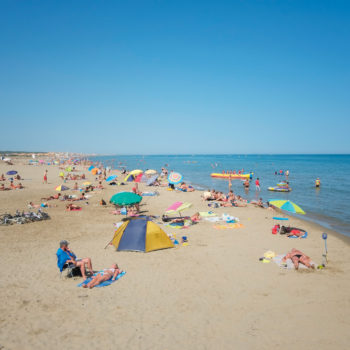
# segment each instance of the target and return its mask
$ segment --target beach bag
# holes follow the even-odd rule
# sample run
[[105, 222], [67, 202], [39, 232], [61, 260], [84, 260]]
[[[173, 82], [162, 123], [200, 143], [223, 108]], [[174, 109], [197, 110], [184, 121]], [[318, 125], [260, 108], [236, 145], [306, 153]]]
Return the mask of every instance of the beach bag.
[[282, 226], [280, 230], [280, 234], [285, 234], [290, 232], [291, 231], [290, 228], [288, 228], [284, 226]]
[[280, 225], [278, 224], [276, 225], [274, 225], [272, 229], [272, 234], [277, 234], [280, 230]]

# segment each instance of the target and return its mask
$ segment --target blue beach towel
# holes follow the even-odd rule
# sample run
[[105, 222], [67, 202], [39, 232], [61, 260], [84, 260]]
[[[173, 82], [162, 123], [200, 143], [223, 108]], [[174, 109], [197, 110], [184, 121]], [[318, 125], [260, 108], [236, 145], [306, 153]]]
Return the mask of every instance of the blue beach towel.
[[[105, 281], [95, 287], [103, 287], [108, 286], [115, 282], [125, 275], [127, 273], [124, 271], [122, 271], [116, 278], [113, 282], [112, 279]], [[87, 284], [93, 279], [89, 278], [87, 279], [81, 283], [76, 286], [81, 287]], [[98, 273], [94, 274], [95, 275]]]

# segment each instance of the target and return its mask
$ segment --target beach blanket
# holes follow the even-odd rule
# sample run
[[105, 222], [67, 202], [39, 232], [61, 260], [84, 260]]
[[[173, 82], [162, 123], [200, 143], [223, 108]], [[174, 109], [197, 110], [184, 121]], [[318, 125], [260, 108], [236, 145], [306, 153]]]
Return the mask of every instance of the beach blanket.
[[[124, 271], [122, 271], [116, 278], [114, 281], [112, 279], [105, 281], [95, 287], [103, 287], [108, 286], [115, 282], [125, 275], [127, 273]], [[88, 284], [92, 279], [93, 278], [89, 278], [87, 279], [81, 283], [76, 286], [81, 287], [84, 285]], [[94, 276], [98, 274], [100, 272], [96, 273], [95, 272]]]
[[218, 224], [213, 226], [214, 229], [218, 229], [221, 230], [226, 229], [230, 229], [243, 228], [244, 226], [243, 224], [239, 223], [227, 223], [229, 224], [224, 225], [226, 224]]
[[308, 234], [309, 233], [305, 232], [304, 235], [300, 236], [301, 237], [297, 236], [293, 235], [294, 236], [288, 236], [288, 238], [307, 238]]
[[[272, 261], [276, 263], [277, 265], [281, 267], [282, 260], [285, 255], [277, 255], [276, 257], [272, 258]], [[287, 266], [281, 268], [290, 269], [295, 269], [294, 265], [291, 259], [287, 259], [286, 264]], [[299, 269], [308, 269], [306, 266], [301, 263], [299, 263]], [[316, 264], [312, 261], [311, 260], [311, 264], [314, 264], [316, 267]]]
[[210, 211], [208, 212], [199, 212], [200, 216], [203, 217], [215, 217], [216, 215], [214, 212]]
[[231, 216], [223, 214], [221, 217], [214, 216], [212, 217], [206, 217], [205, 220], [212, 222], [226, 221], [224, 222], [229, 223], [239, 222], [239, 218], [238, 218]]
[[156, 196], [160, 194], [157, 192], [144, 192], [143, 191], [142, 196]]

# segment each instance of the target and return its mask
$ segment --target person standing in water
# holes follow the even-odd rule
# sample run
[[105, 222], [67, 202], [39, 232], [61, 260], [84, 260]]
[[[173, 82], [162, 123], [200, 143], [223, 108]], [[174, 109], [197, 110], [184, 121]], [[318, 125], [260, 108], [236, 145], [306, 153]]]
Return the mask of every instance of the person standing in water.
[[320, 179], [318, 177], [315, 181], [315, 187], [318, 188], [320, 187], [321, 183]]
[[258, 177], [255, 182], [256, 187], [256, 191], [260, 191], [260, 182]]

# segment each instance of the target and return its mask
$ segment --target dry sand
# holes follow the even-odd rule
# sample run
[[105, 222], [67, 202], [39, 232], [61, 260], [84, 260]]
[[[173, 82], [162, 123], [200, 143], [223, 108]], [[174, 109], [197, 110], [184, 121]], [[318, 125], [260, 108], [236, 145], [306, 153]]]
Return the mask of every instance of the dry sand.
[[[81, 212], [66, 212], [61, 201], [51, 201], [59, 207], [46, 209], [52, 220], [22, 225], [0, 226], [1, 261], [0, 282], [0, 349], [83, 349], [269, 349], [273, 348], [298, 349], [348, 349], [350, 338], [350, 251], [347, 239], [335, 233], [329, 235], [329, 265], [322, 271], [305, 271], [284, 270], [273, 263], [263, 264], [258, 260], [267, 249], [282, 254], [294, 247], [299, 248], [320, 264], [324, 245], [321, 238], [322, 228], [293, 218], [292, 223], [305, 228], [310, 233], [307, 239], [291, 239], [271, 234], [273, 212], [252, 207], [214, 209], [219, 214], [226, 213], [239, 217], [245, 228], [224, 230], [216, 230], [210, 222], [202, 222], [186, 230], [164, 228], [165, 232], [188, 236], [190, 246], [147, 253], [118, 252], [111, 246], [104, 248], [114, 234], [113, 223], [120, 221], [121, 216], [110, 215], [111, 208], [105, 208], [98, 205], [100, 198], [107, 200], [116, 192], [131, 189], [132, 184], [121, 187], [111, 186], [93, 195]], [[69, 240], [73, 251], [80, 257], [91, 256], [95, 270], [108, 267], [115, 261], [128, 273], [110, 287], [87, 290], [76, 287], [81, 279], [60, 279], [55, 253], [61, 239]], [[42, 185], [42, 179], [45, 166], [22, 165], [17, 162], [13, 167], [0, 163], [0, 174], [14, 168], [27, 180], [21, 181], [26, 189], [0, 192], [0, 213], [26, 209], [29, 200], [39, 203], [40, 198], [54, 193], [53, 188], [60, 183], [58, 166], [47, 166], [50, 184]], [[177, 193], [161, 188], [159, 197], [145, 197], [141, 208], [150, 214], [161, 215], [169, 205], [178, 200], [193, 202], [193, 207], [187, 212], [208, 211], [207, 204], [200, 199], [200, 193]], [[96, 182], [90, 173], [90, 181]], [[73, 188], [73, 181], [67, 184]]]

